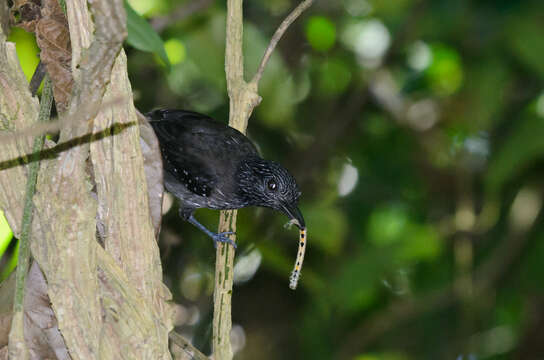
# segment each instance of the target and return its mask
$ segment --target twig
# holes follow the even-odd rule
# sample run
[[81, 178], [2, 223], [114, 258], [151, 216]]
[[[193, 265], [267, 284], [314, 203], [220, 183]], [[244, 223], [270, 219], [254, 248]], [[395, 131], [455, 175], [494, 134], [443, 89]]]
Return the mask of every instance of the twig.
[[[33, 160], [28, 166], [28, 175], [25, 198], [19, 245], [18, 262], [16, 272], [16, 284], [14, 298], [13, 311], [14, 315], [12, 325], [9, 344], [10, 348], [10, 355], [14, 358], [20, 358], [14, 354], [23, 354], [27, 351], [24, 345], [23, 328], [23, 312], [24, 292], [26, 277], [29, 268], [30, 252], [29, 247], [32, 224], [33, 212], [33, 199], [36, 188], [36, 184], [39, 167], [39, 154], [44, 142], [44, 135], [40, 135], [35, 138], [33, 145]], [[49, 119], [53, 97], [51, 80], [46, 76], [41, 101], [38, 122], [44, 122]]]
[[280, 25], [272, 37], [268, 46], [264, 54], [258, 69], [251, 82], [258, 83], [261, 78], [265, 68], [277, 44], [287, 29], [305, 10], [311, 6], [314, 0], [304, 0], [288, 15]]
[[196, 348], [187, 340], [185, 338], [174, 331], [169, 332], [169, 337], [172, 343], [176, 344], [180, 348], [193, 359], [200, 360], [209, 360], [209, 358], [202, 353]]
[[[243, 13], [242, 0], [227, 0], [225, 67], [228, 94], [230, 100], [229, 125], [243, 133], [246, 132], [248, 120], [254, 108], [260, 103], [261, 99], [257, 91], [258, 83], [270, 56], [281, 37], [291, 23], [307, 8], [312, 4], [313, 0], [305, 0], [284, 20], [274, 35], [264, 55], [258, 70], [252, 81], [248, 83], [244, 80], [243, 43]], [[233, 356], [230, 340], [231, 322], [231, 304], [233, 281], [234, 247], [221, 242], [217, 247], [216, 256], [214, 300], [213, 335], [213, 355], [215, 360], [230, 360]], [[236, 210], [221, 211], [219, 226], [219, 232], [236, 231]], [[230, 239], [235, 240], [235, 235], [229, 235]]]
[[44, 63], [40, 60], [32, 77], [29, 86], [32, 96], [36, 95], [40, 85], [46, 74], [46, 67]]

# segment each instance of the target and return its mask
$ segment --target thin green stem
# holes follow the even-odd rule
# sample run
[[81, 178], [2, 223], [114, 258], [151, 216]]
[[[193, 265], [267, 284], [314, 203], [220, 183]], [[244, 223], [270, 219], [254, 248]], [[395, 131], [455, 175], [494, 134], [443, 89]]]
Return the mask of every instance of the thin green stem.
[[[32, 154], [28, 168], [28, 174], [23, 215], [21, 229], [21, 235], [19, 241], [19, 246], [18, 263], [16, 271], [16, 286], [14, 298], [14, 314], [23, 310], [24, 290], [27, 272], [28, 272], [30, 253], [29, 249], [30, 235], [32, 226], [33, 210], [33, 197], [35, 193], [37, 177], [39, 168], [39, 154], [43, 146], [45, 135], [40, 135], [35, 138], [33, 145]], [[49, 119], [53, 99], [52, 86], [49, 78], [46, 74], [40, 105], [38, 122], [43, 122]]]

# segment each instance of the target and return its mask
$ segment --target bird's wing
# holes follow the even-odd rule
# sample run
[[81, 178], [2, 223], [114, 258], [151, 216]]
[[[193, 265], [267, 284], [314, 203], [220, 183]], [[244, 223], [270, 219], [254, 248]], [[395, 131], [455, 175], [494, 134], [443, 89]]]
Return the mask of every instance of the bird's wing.
[[245, 156], [257, 153], [255, 147], [246, 137], [236, 130], [203, 115], [193, 112], [177, 110], [158, 110], [147, 116], [159, 121], [150, 121], [158, 137], [165, 164], [165, 168], [184, 184], [189, 190], [198, 195], [207, 196], [217, 187], [224, 188], [225, 180], [234, 176], [233, 172], [237, 169], [239, 161]]
[[[176, 141], [191, 141], [193, 136], [202, 138], [202, 140], [209, 140], [213, 139], [216, 145], [228, 147], [230, 152], [234, 152], [241, 155], [250, 154], [258, 154], [254, 144], [244, 135], [237, 130], [213, 119], [205, 115], [190, 111], [182, 110], [156, 110], [146, 114], [159, 138], [159, 141], [163, 140]], [[220, 151], [224, 149], [217, 149]]]

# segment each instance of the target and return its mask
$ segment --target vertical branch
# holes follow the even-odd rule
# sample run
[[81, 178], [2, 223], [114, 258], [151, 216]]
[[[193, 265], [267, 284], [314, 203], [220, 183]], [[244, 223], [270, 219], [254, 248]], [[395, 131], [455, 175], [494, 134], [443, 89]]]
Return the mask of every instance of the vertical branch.
[[[248, 116], [244, 119], [240, 107], [240, 95], [246, 86], [243, 76], [243, 10], [242, 6], [243, 0], [227, 0], [225, 64], [227, 86], [230, 102], [229, 125], [244, 133], [246, 132]], [[216, 258], [214, 300], [213, 333], [213, 343], [214, 358], [219, 360], [232, 359], [233, 355], [230, 341], [231, 321], [231, 298], [233, 283], [234, 248], [227, 244], [221, 243], [217, 245]], [[219, 232], [235, 231], [237, 210], [221, 211], [219, 226]], [[231, 239], [235, 241], [235, 235], [229, 235]]]
[[[243, 5], [242, 7], [243, 0], [227, 0], [227, 7], [226, 32], [225, 63], [225, 69], [227, 84], [227, 88], [229, 95], [229, 99], [235, 97], [235, 92], [238, 91], [244, 82], [243, 75], [244, 68], [243, 49]], [[232, 116], [233, 111], [229, 112]]]
[[[226, 40], [225, 57], [225, 68], [227, 87], [230, 102], [229, 125], [244, 133], [246, 132], [248, 116], [244, 117], [240, 107], [241, 95], [247, 86], [243, 78], [243, 13], [242, 0], [227, 0]], [[231, 299], [233, 283], [234, 248], [227, 244], [221, 243], [217, 245], [216, 258], [214, 300], [213, 333], [213, 346], [214, 358], [220, 360], [230, 360], [233, 356], [230, 340], [231, 322]], [[221, 211], [219, 226], [219, 232], [235, 231], [237, 210]], [[229, 235], [231, 239], [235, 241], [235, 235]]]
[[[251, 82], [247, 83], [244, 79], [243, 40], [243, 0], [227, 0], [226, 42], [225, 55], [225, 69], [230, 108], [229, 117], [229, 125], [245, 134], [249, 118], [254, 108], [259, 105], [261, 98], [257, 92], [259, 80], [276, 45], [287, 28], [303, 11], [310, 6], [313, 0], [305, 0], [284, 20], [274, 35], [265, 52], [263, 59], [257, 73]], [[214, 359], [219, 360], [230, 360], [233, 356], [230, 340], [231, 322], [231, 301], [233, 281], [234, 248], [227, 243], [218, 243], [216, 257], [214, 301], [213, 336], [213, 343]], [[219, 232], [236, 231], [236, 210], [221, 211], [219, 226]], [[230, 235], [231, 240], [235, 241], [235, 235]]]
[[[214, 358], [218, 360], [232, 359], [233, 355], [230, 340], [230, 333], [232, 325], [231, 314], [231, 300], [233, 284], [233, 267], [235, 251], [233, 247], [225, 243], [219, 243], [217, 247], [215, 275], [214, 302], [213, 331], [213, 346]], [[229, 210], [220, 212], [219, 232], [236, 231], [236, 222], [237, 210]], [[235, 235], [228, 235], [233, 240], [235, 240]]]

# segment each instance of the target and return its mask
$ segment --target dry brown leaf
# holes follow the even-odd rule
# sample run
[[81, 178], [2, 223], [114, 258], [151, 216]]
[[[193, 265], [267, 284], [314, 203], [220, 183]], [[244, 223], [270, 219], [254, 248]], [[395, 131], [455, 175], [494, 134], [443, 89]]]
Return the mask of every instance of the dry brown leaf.
[[41, 17], [41, 4], [40, 0], [15, 0], [11, 9], [10, 14], [12, 19], [12, 23], [19, 27], [24, 29], [29, 32], [34, 32], [36, 23]]
[[73, 82], [71, 71], [71, 50], [69, 30], [67, 21], [59, 4], [58, 0], [43, 0], [41, 12], [42, 17], [37, 23], [35, 28], [37, 43], [41, 50], [40, 57], [45, 64], [53, 85], [53, 91], [57, 109], [63, 113], [67, 108], [70, 98]]
[[[47, 294], [47, 283], [37, 263], [33, 262], [27, 275], [25, 288], [24, 307], [24, 329], [25, 343], [28, 348], [31, 360], [46, 359], [53, 359], [66, 360], [70, 359], [64, 340], [58, 328], [56, 317], [51, 307], [51, 303]], [[0, 347], [7, 346], [8, 336], [11, 326], [15, 272], [10, 277], [0, 285], [0, 299], [2, 303], [0, 306]], [[2, 348], [0, 348], [0, 360], [2, 360]]]
[[153, 226], [155, 230], [155, 235], [157, 238], [160, 231], [162, 213], [162, 205], [164, 189], [163, 182], [163, 170], [162, 161], [158, 141], [152, 128], [143, 114], [137, 112], [140, 128], [140, 142], [142, 153], [144, 160], [144, 167], [148, 188], [148, 192], [150, 212]]
[[73, 81], [71, 70], [71, 49], [68, 25], [66, 18], [57, 0], [19, 0], [14, 3], [11, 13], [13, 18], [15, 12], [20, 13], [20, 18], [16, 25], [30, 32], [35, 32], [38, 46], [41, 49], [40, 56], [41, 61], [46, 65], [47, 72], [52, 80], [54, 97], [57, 109], [61, 112], [66, 110], [69, 102]]
[[24, 306], [25, 315], [24, 320], [24, 329], [25, 341], [28, 348], [31, 360], [36, 359], [70, 359], [64, 340], [59, 330], [56, 317], [51, 307], [50, 301], [47, 292], [47, 283], [37, 263], [34, 261], [27, 276], [25, 291]]

